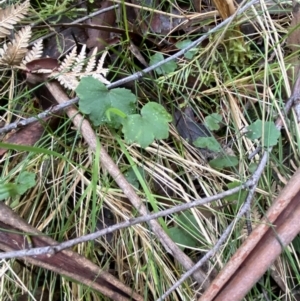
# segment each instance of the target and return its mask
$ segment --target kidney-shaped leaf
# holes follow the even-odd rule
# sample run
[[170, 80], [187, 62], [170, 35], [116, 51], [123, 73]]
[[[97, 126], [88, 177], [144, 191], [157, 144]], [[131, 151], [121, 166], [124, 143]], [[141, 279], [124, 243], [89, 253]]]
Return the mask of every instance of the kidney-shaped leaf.
[[137, 114], [127, 116], [123, 121], [123, 128], [122, 130], [125, 136], [126, 143], [137, 143], [144, 148], [148, 146], [156, 139], [164, 139], [168, 137], [169, 129], [168, 121], [169, 122], [173, 121], [171, 115], [166, 111], [162, 105], [153, 102], [149, 102], [143, 107], [141, 111], [141, 115]]
[[263, 137], [262, 142], [262, 143], [264, 147], [268, 147], [276, 145], [280, 136], [280, 132], [276, 127], [274, 123], [275, 122], [267, 121], [263, 122], [262, 120], [256, 120], [256, 121], [247, 127], [247, 131], [246, 135], [249, 139], [254, 140]]
[[[177, 64], [173, 61], [169, 61], [161, 66], [161, 67], [155, 69], [155, 70], [158, 75], [167, 74], [168, 74], [175, 71], [177, 67]], [[156, 53], [155, 55], [151, 56], [150, 61], [150, 66], [154, 65], [164, 60], [164, 56], [160, 53]]]
[[[180, 244], [184, 246], [195, 248], [197, 245], [197, 240], [186, 232], [185, 230], [179, 227], [172, 227], [168, 229], [168, 230], [170, 238], [176, 243]], [[184, 249], [184, 247], [181, 247], [181, 249]]]
[[90, 119], [95, 126], [98, 126], [103, 124], [107, 124], [117, 128], [121, 125], [122, 121], [122, 117], [118, 114], [114, 114], [112, 109], [110, 114], [106, 114], [110, 109], [115, 108], [127, 115], [134, 113], [135, 107], [136, 97], [130, 90], [123, 88], [119, 88], [108, 90], [105, 85], [98, 80], [92, 77], [83, 77], [76, 89], [76, 93], [80, 99], [79, 102], [79, 107], [80, 111], [88, 115]]

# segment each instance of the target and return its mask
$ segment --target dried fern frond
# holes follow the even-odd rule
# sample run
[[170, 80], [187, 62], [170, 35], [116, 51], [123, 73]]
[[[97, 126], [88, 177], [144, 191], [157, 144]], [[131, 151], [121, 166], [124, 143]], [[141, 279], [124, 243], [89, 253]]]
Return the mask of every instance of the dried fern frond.
[[97, 49], [95, 49], [90, 57], [86, 58], [85, 49], [86, 51], [86, 46], [84, 45], [81, 50], [80, 54], [77, 55], [77, 50], [75, 46], [70, 54], [66, 56], [65, 60], [61, 64], [58, 71], [52, 72], [48, 77], [56, 77], [60, 84], [66, 88], [71, 90], [75, 90], [79, 83], [80, 78], [87, 76], [92, 76], [105, 84], [109, 84], [110, 83], [105, 77], [108, 71], [108, 69], [103, 68], [104, 61], [107, 54], [105, 51], [96, 65], [96, 57]]
[[74, 47], [70, 53], [69, 53], [61, 64], [58, 71], [60, 72], [65, 71], [63, 72], [67, 72], [72, 69], [71, 68], [76, 60], [77, 52], [77, 47]]
[[251, 218], [252, 222], [255, 226], [259, 224], [262, 218], [262, 215], [259, 211], [257, 207], [253, 207], [251, 210]]
[[35, 43], [30, 51], [28, 51], [25, 57], [22, 62], [21, 66], [24, 67], [25, 67], [26, 63], [28, 63], [34, 60], [41, 58], [43, 51], [43, 39], [39, 40]]
[[25, 2], [19, 5], [11, 5], [4, 9], [0, 9], [0, 38], [4, 38], [10, 34], [10, 30], [14, 29], [13, 28], [13, 25], [20, 21], [27, 14], [30, 3], [29, 0], [26, 0]]
[[92, 72], [94, 69], [96, 65], [96, 61], [97, 47], [95, 47], [91, 55], [89, 60], [88, 61], [86, 68], [86, 72]]
[[80, 53], [76, 58], [75, 61], [73, 69], [72, 67], [72, 72], [75, 73], [80, 73], [82, 70], [85, 62], [86, 56], [85, 51], [86, 53], [86, 45], [83, 45], [83, 46]]
[[0, 49], [0, 65], [8, 65], [10, 66], [19, 65], [28, 51], [27, 49], [29, 40], [31, 36], [31, 28], [30, 26], [26, 26], [16, 33], [16, 37], [13, 41], [8, 43], [4, 45], [2, 49]]

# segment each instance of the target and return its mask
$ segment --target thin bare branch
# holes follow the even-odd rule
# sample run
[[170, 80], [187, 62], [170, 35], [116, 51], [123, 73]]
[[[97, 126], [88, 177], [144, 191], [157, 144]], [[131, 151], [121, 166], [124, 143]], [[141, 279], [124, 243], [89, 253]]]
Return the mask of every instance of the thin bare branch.
[[68, 100], [70, 101], [65, 102], [62, 104], [57, 105], [49, 109], [44, 111], [36, 116], [37, 117], [32, 117], [8, 124], [7, 126], [0, 128], [0, 134], [4, 134], [15, 129], [21, 128], [27, 125], [40, 120], [60, 111], [78, 102], [78, 97]]
[[28, 256], [33, 256], [45, 254], [52, 254], [74, 246], [81, 243], [93, 240], [112, 232], [138, 224], [143, 222], [147, 222], [154, 219], [190, 209], [198, 206], [207, 204], [238, 192], [242, 189], [252, 187], [254, 183], [252, 178], [245, 183], [240, 186], [209, 197], [180, 205], [175, 206], [169, 209], [164, 210], [156, 213], [150, 214], [145, 215], [137, 218], [131, 219], [121, 223], [116, 224], [90, 234], [85, 235], [59, 244], [55, 246], [51, 246], [47, 247], [26, 249], [20, 251], [16, 251], [8, 252], [0, 254], [0, 259], [4, 259], [21, 257]]
[[168, 57], [168, 58], [140, 71], [133, 74], [132, 75], [120, 80], [108, 85], [107, 86], [108, 89], [114, 88], [124, 84], [131, 81], [136, 80], [142, 77], [146, 74], [160, 67], [166, 63], [171, 61], [183, 55], [187, 52], [193, 48], [197, 47], [197, 46], [210, 36], [210, 35], [219, 30], [226, 25], [230, 24], [230, 22], [232, 22], [236, 16], [240, 15], [244, 12], [250, 7], [256, 3], [260, 1], [258, 0], [252, 0], [243, 7], [239, 9], [236, 13], [222, 22], [205, 34], [201, 36], [201, 37], [190, 44], [185, 48], [184, 48], [173, 55]]
[[195, 264], [193, 268], [182, 275], [180, 279], [161, 296], [157, 301], [161, 301], [169, 295], [178, 287], [196, 270], [200, 268], [207, 261], [213, 256], [214, 256], [219, 249], [229, 236], [234, 226], [243, 216], [250, 208], [252, 199], [259, 179], [262, 173], [267, 162], [268, 157], [268, 153], [266, 152], [263, 157], [252, 177], [250, 182], [251, 186], [249, 191], [245, 202], [241, 208], [237, 215], [227, 228], [225, 230], [213, 248], [209, 251]]

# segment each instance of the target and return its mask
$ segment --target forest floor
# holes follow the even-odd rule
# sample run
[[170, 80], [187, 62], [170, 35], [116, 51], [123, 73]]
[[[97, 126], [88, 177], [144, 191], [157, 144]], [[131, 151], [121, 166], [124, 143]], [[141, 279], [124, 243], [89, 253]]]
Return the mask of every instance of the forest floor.
[[97, 1], [54, 0], [0, 1], [0, 66], [1, 70], [0, 105], [0, 250], [0, 300], [223, 300], [300, 300], [299, 236], [300, 220], [299, 124], [300, 120], [299, 33], [299, 4], [295, 1], [255, 0], [235, 1], [229, 0], [159, 1], [155, 0]]

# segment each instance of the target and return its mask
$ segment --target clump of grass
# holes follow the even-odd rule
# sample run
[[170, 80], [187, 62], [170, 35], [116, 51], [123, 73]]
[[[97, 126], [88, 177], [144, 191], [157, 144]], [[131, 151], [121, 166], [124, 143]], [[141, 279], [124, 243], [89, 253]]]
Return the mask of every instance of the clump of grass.
[[[223, 126], [216, 134], [223, 145], [229, 145], [231, 150], [239, 159], [238, 167], [222, 170], [213, 169], [203, 157], [200, 151], [179, 136], [174, 125], [171, 129], [169, 140], [156, 142], [146, 149], [126, 145], [119, 133], [114, 133], [106, 127], [96, 128], [99, 139], [122, 171], [128, 171], [134, 166], [139, 168], [132, 176], [138, 193], [150, 210], [168, 208], [174, 205], [213, 195], [227, 188], [229, 183], [245, 181], [250, 175], [249, 164], [259, 162], [259, 155], [251, 161], [247, 157], [257, 146], [243, 135], [243, 129], [257, 119], [273, 120], [282, 108], [284, 96], [290, 89], [283, 50], [280, 43], [284, 34], [288, 33], [285, 19], [273, 20], [267, 12], [259, 12], [255, 18], [255, 24], [260, 24], [256, 34], [265, 47], [260, 50], [248, 36], [244, 36], [245, 46], [242, 50], [230, 36], [219, 39], [221, 32], [211, 37], [205, 46], [200, 46], [192, 60], [182, 58], [177, 62], [178, 68], [168, 75], [147, 77], [131, 86], [132, 90], [139, 95], [140, 106], [154, 98], [172, 112], [187, 104], [192, 107], [199, 122], [203, 122], [205, 116], [217, 112], [222, 115]], [[8, 152], [2, 160], [2, 177], [12, 176], [22, 168], [37, 174], [37, 185], [16, 201], [11, 199], [6, 201], [23, 218], [39, 230], [59, 241], [65, 240], [91, 232], [100, 227], [103, 221], [115, 223], [132, 218], [136, 213], [108, 173], [99, 165], [78, 133], [72, 128], [71, 121], [64, 116], [55, 130], [47, 132], [36, 145], [37, 153], [22, 153]], [[165, 251], [145, 223], [116, 232], [110, 237], [102, 238], [98, 241], [76, 246], [75, 250], [114, 275], [148, 300], [158, 299], [179, 278], [184, 270]], [[101, 296], [82, 285], [36, 267], [27, 268], [12, 260], [3, 262], [0, 295], [4, 300], [26, 293], [35, 297], [41, 288], [46, 288], [52, 298], [57, 295], [68, 300], [104, 300]], [[216, 201], [208, 206], [191, 210], [189, 216], [195, 227], [184, 227], [179, 221], [177, 215], [167, 217], [162, 222], [167, 229], [179, 227], [193, 238], [195, 246], [180, 245], [195, 262], [215, 244], [218, 238], [235, 216], [238, 209], [239, 199], [238, 195], [235, 200]], [[295, 145], [294, 134], [291, 128], [291, 135], [282, 139], [269, 158], [268, 167], [260, 180], [252, 210], [263, 216], [280, 189], [291, 175], [298, 159], [297, 149], [288, 145]], [[247, 300], [256, 300], [261, 297], [261, 285], [270, 294], [279, 299], [285, 295], [292, 299], [292, 291], [300, 277], [297, 268], [297, 249], [291, 245], [277, 261], [274, 266], [288, 290], [284, 292], [273, 290], [274, 280], [271, 272], [247, 295]], [[3, 87], [1, 91], [4, 100], [9, 100], [2, 107], [2, 120], [9, 120], [20, 115], [31, 115], [33, 110], [29, 100], [31, 95], [20, 79], [15, 78], [15, 89], [5, 84], [6, 78], [2, 77]], [[244, 232], [242, 222], [234, 229], [229, 243], [224, 244], [221, 251], [207, 264], [208, 273], [217, 273], [225, 264], [243, 241]], [[125, 45], [121, 43], [113, 51], [121, 53], [111, 67], [112, 76], [121, 76], [139, 71], [142, 67], [133, 60], [121, 55]], [[189, 300], [198, 295], [189, 279], [171, 296], [172, 300]], [[74, 2], [65, 0], [56, 8], [57, 3], [48, 3], [49, 9], [40, 4], [36, 9], [37, 13], [47, 20], [50, 11], [59, 11]], [[141, 49], [146, 61], [150, 61], [153, 50], [145, 44]], [[55, 158], [45, 155], [44, 149], [63, 154], [64, 158]], [[285, 153], [289, 153], [289, 166], [277, 162], [284, 162]], [[227, 30], [233, 30], [237, 24], [233, 23]], [[186, 34], [179, 39], [191, 38]]]

